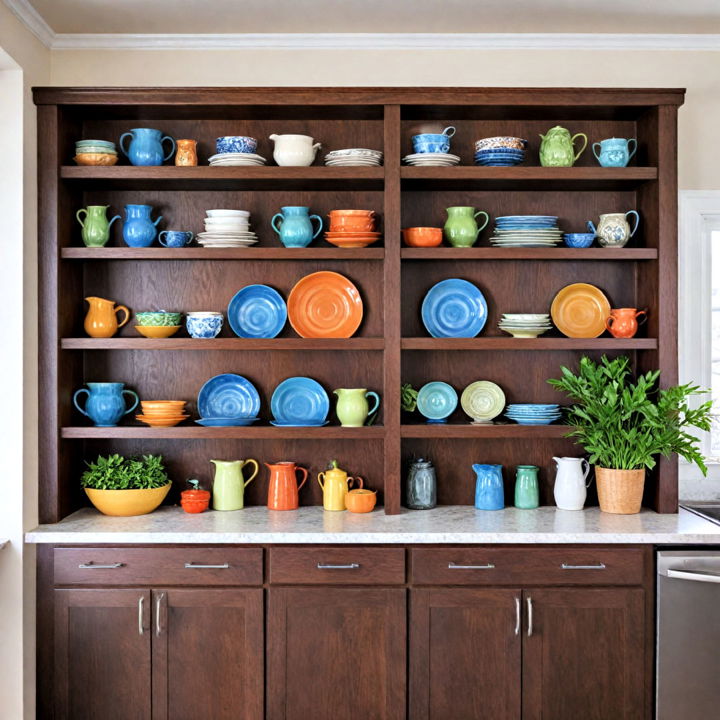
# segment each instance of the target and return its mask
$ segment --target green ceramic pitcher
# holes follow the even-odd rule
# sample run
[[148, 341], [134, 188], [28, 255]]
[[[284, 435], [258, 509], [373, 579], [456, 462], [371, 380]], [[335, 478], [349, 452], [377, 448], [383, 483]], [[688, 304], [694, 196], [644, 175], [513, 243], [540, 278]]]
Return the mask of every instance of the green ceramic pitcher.
[[[539, 153], [540, 164], [544, 167], [571, 167], [580, 156], [587, 146], [588, 138], [584, 133], [578, 133], [572, 136], [568, 130], [560, 126], [554, 126], [545, 135], [539, 134], [542, 140]], [[584, 138], [584, 144], [576, 155], [574, 145], [576, 138]]]
[[[444, 226], [444, 232], [446, 240], [454, 247], [470, 247], [474, 245], [477, 240], [479, 234], [487, 225], [489, 221], [489, 217], [487, 213], [483, 211], [476, 211], [474, 207], [464, 206], [446, 208], [448, 216], [447, 220]], [[485, 220], [481, 226], [478, 226], [476, 219], [479, 215], [484, 216]]]
[[[110, 228], [114, 221], [120, 219], [120, 215], [116, 215], [109, 222], [106, 213], [109, 205], [103, 206], [88, 206], [77, 211], [76, 217], [82, 228], [82, 238], [85, 245], [89, 247], [101, 247], [105, 246], [109, 239], [110, 233]], [[85, 219], [80, 219], [83, 212], [85, 215]]]
[[[213, 509], [220, 511], [229, 511], [242, 509], [244, 505], [244, 489], [255, 477], [258, 472], [258, 462], [252, 458], [245, 460], [224, 461], [218, 460], [210, 460], [215, 466], [215, 471], [212, 494]], [[244, 466], [250, 463], [254, 465], [255, 470], [247, 481], [244, 480], [242, 471]]]
[[[347, 427], [360, 427], [364, 425], [368, 417], [377, 411], [381, 400], [377, 394], [364, 388], [341, 388], [333, 391], [338, 398], [336, 408], [336, 412], [342, 426]], [[371, 411], [367, 398], [374, 398], [374, 405]]]

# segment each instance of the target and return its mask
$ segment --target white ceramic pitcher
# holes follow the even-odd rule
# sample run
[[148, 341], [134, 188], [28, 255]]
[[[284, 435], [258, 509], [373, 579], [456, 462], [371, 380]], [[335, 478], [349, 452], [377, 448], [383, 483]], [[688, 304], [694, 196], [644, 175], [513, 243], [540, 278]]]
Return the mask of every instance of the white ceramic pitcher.
[[554, 489], [554, 496], [557, 508], [565, 510], [582, 510], [586, 499], [586, 488], [590, 485], [586, 481], [590, 468], [588, 461], [584, 458], [566, 457], [552, 457], [557, 465], [557, 471]]
[[314, 161], [317, 149], [321, 147], [321, 143], [313, 143], [313, 138], [305, 135], [291, 134], [285, 134], [281, 135], [273, 134], [268, 137], [274, 142], [273, 157], [278, 166], [310, 166]]

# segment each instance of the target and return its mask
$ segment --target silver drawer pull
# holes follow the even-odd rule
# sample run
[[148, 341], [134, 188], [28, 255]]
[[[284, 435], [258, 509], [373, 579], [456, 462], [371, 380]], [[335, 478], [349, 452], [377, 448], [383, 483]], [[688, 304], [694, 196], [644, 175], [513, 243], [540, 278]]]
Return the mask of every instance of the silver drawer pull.
[[462, 565], [451, 562], [448, 565], [448, 569], [467, 570], [479, 570], [494, 569], [495, 565], [490, 563], [482, 565]]
[[599, 563], [591, 565], [577, 565], [562, 563], [561, 565], [561, 569], [566, 570], [602, 570], [606, 569], [606, 565], [603, 563]]
[[229, 563], [219, 564], [198, 564], [191, 562], [186, 562], [184, 565], [185, 569], [226, 569], [230, 568]]
[[80, 569], [116, 569], [124, 566], [124, 563], [120, 562], [109, 564], [96, 564], [91, 561], [86, 563], [81, 564], [77, 567]]
[[317, 563], [317, 569], [324, 570], [352, 570], [360, 568], [360, 564], [356, 563], [342, 564], [329, 564]]

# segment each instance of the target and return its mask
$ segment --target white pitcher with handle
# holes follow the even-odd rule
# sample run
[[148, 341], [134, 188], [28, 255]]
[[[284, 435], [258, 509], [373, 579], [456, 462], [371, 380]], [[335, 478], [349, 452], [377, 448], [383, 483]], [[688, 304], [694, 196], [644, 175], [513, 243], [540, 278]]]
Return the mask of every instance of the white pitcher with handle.
[[566, 457], [552, 457], [557, 465], [557, 471], [554, 489], [554, 496], [557, 508], [565, 510], [582, 510], [586, 499], [586, 489], [590, 483], [586, 481], [590, 468], [588, 461], [584, 458]]

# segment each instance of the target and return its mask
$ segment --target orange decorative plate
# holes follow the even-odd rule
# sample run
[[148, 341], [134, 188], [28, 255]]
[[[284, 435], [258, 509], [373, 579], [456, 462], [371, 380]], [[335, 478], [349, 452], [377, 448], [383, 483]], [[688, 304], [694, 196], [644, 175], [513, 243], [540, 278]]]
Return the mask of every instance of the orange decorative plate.
[[349, 279], [338, 273], [327, 271], [320, 271], [306, 276], [299, 281], [290, 292], [287, 302], [289, 320], [293, 328], [303, 338], [350, 338], [360, 326], [363, 315], [363, 304], [358, 289]]
[[605, 323], [610, 314], [611, 307], [607, 298], [600, 289], [592, 285], [584, 283], [575, 283], [562, 288], [556, 295], [551, 306], [551, 313], [552, 319], [557, 328], [565, 335], [572, 338], [594, 338], [600, 336], [606, 328]]

